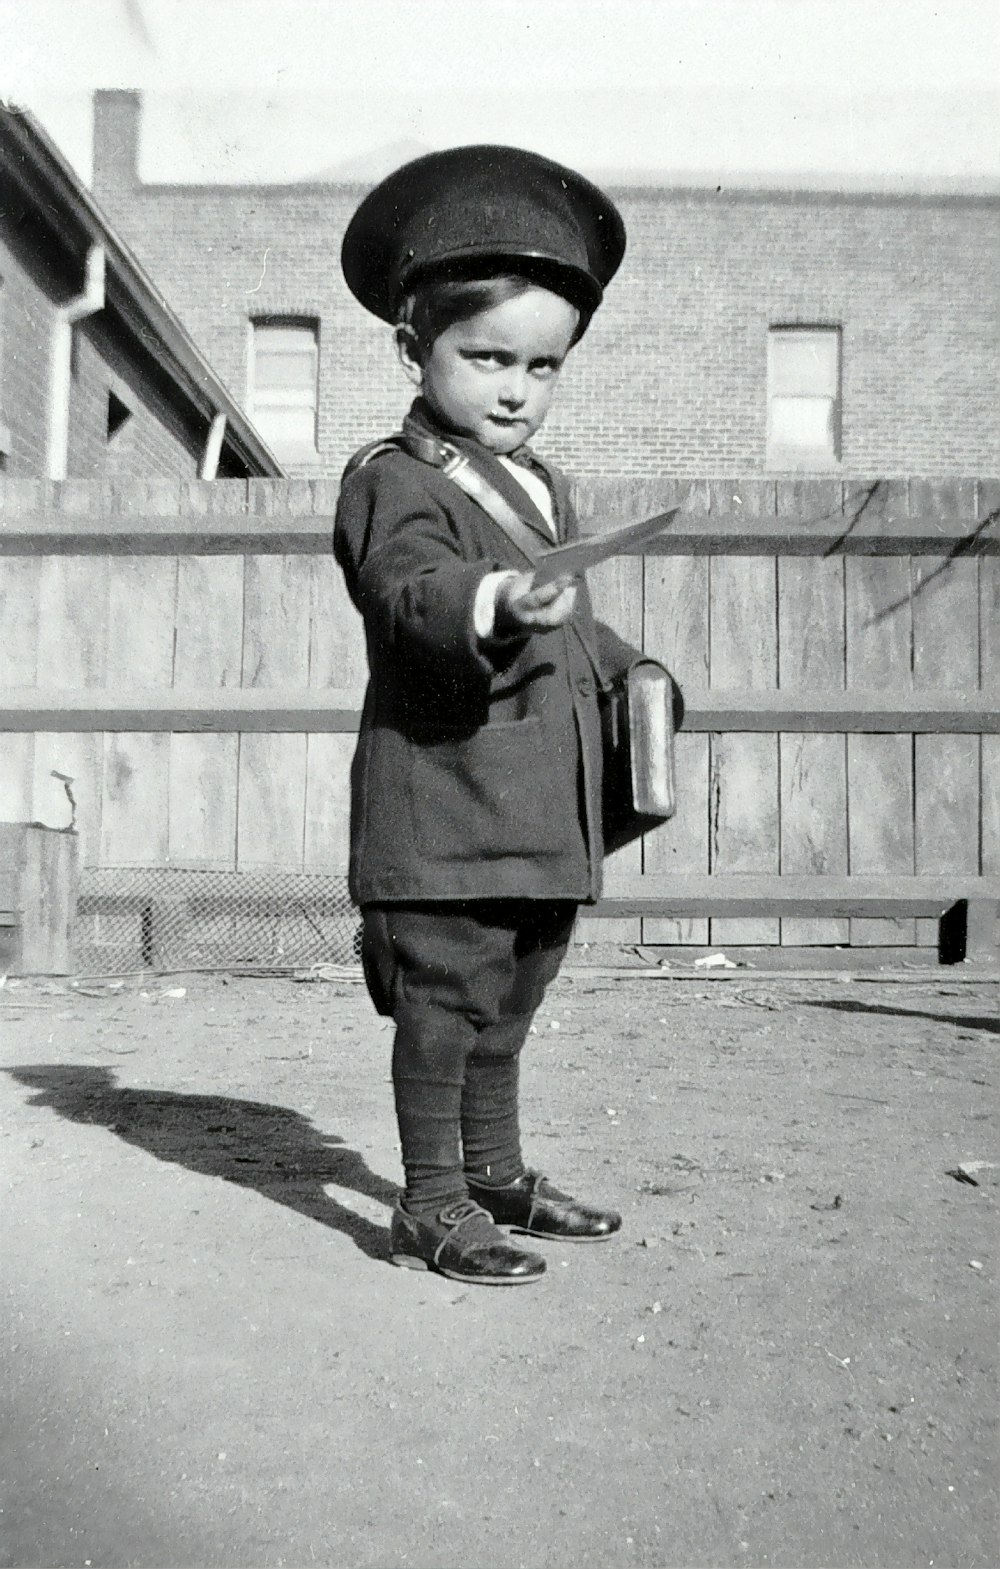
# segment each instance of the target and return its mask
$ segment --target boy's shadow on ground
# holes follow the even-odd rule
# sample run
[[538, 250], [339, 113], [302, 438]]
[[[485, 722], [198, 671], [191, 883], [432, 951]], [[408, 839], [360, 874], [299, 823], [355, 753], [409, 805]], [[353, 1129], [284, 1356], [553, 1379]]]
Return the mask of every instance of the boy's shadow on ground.
[[344, 1233], [369, 1257], [382, 1262], [388, 1257], [388, 1231], [326, 1196], [323, 1185], [331, 1182], [392, 1208], [399, 1189], [371, 1171], [360, 1156], [335, 1135], [319, 1132], [304, 1115], [284, 1107], [223, 1097], [117, 1087], [111, 1070], [101, 1066], [33, 1065], [6, 1069], [17, 1081], [37, 1091], [30, 1105], [49, 1107], [69, 1120], [103, 1127], [148, 1154], [206, 1176], [223, 1178], [241, 1187], [250, 1188], [304, 1216]]

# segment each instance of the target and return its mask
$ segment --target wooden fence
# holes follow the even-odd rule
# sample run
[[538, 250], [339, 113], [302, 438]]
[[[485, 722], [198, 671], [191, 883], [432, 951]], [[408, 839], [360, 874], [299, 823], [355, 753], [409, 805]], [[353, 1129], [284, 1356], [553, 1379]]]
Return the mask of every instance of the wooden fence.
[[[680, 506], [682, 512], [643, 557], [624, 558], [593, 574], [597, 610], [626, 636], [668, 662], [684, 685], [689, 712], [677, 753], [681, 808], [675, 822], [609, 862], [604, 917], [585, 931], [592, 938], [672, 944], [926, 945], [937, 941], [937, 913], [957, 899], [996, 900], [1000, 884], [1000, 481], [628, 481], [582, 482], [576, 501], [587, 530]], [[6, 480], [0, 494], [0, 819], [78, 825], [84, 864], [274, 866], [289, 870], [344, 869], [347, 849], [347, 777], [365, 676], [363, 639], [329, 552], [335, 482], [136, 483], [115, 489]]]

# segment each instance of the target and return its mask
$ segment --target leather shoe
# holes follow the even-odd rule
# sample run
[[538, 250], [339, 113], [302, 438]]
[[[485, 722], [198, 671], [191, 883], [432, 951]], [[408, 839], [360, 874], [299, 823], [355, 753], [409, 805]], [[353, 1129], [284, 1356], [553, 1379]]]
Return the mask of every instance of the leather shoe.
[[414, 1217], [398, 1205], [393, 1214], [390, 1232], [390, 1258], [394, 1265], [416, 1270], [434, 1270], [450, 1279], [469, 1284], [513, 1285], [533, 1282], [545, 1272], [546, 1262], [538, 1255], [515, 1247], [496, 1226], [486, 1210], [467, 1197], [447, 1205], [433, 1220]]
[[470, 1196], [487, 1210], [495, 1221], [526, 1235], [571, 1242], [594, 1242], [610, 1238], [622, 1225], [622, 1216], [614, 1211], [603, 1211], [583, 1204], [557, 1189], [540, 1173], [529, 1170], [514, 1182], [504, 1187], [479, 1186], [470, 1178], [468, 1184]]

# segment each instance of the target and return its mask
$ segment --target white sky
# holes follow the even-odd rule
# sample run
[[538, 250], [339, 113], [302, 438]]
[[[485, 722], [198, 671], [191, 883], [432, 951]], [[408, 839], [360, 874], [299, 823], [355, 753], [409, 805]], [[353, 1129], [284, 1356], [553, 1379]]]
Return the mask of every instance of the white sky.
[[96, 87], [134, 87], [144, 90], [141, 172], [147, 180], [201, 181], [301, 178], [399, 140], [418, 140], [430, 147], [493, 139], [530, 147], [584, 168], [710, 174], [876, 174], [884, 181], [1000, 178], [1000, 9], [995, 0], [616, 0], [183, 0], [0, 0], [0, 97], [30, 106], [86, 179], [90, 171], [89, 93]]

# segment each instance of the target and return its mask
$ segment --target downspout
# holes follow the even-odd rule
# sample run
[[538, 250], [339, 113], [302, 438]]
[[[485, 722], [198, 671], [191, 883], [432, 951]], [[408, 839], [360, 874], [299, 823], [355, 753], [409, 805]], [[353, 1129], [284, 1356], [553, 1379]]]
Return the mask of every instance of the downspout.
[[199, 479], [212, 480], [216, 479], [227, 422], [226, 414], [219, 412], [213, 416], [199, 470]]
[[79, 296], [57, 308], [53, 323], [46, 464], [46, 475], [53, 480], [63, 480], [67, 476], [73, 327], [79, 321], [102, 310], [105, 304], [105, 277], [106, 253], [103, 246], [95, 244], [90, 247], [86, 257], [84, 290]]

